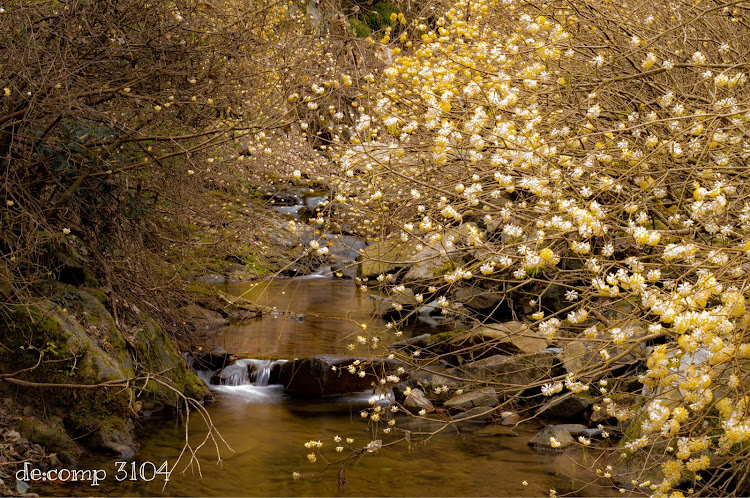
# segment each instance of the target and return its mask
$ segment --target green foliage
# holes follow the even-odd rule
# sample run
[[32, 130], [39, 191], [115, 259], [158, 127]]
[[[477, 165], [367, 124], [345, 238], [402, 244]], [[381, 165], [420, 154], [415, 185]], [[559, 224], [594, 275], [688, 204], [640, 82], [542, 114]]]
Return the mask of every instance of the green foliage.
[[359, 38], [364, 38], [370, 35], [372, 31], [368, 24], [364, 22], [357, 18], [353, 18], [349, 20], [350, 26], [355, 36]]

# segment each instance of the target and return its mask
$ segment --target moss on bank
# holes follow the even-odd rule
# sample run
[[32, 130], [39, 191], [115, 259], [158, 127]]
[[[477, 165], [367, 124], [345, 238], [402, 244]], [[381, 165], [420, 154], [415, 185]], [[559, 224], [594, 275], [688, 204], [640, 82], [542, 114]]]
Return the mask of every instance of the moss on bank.
[[[13, 306], [0, 324], [0, 373], [9, 374], [21, 381], [37, 384], [54, 384], [62, 387], [40, 387], [0, 382], [0, 396], [12, 398], [17, 405], [31, 408], [30, 412], [44, 412], [47, 420], [22, 419], [19, 426], [30, 440], [53, 447], [65, 438], [74, 439], [90, 448], [129, 457], [134, 454], [136, 446], [133, 440], [134, 420], [141, 410], [179, 409], [182, 395], [200, 400], [210, 397], [207, 388], [188, 367], [161, 327], [147, 314], [140, 312], [118, 326], [106, 306], [106, 296], [99, 291], [55, 283], [56, 292], [52, 298], [27, 306]], [[128, 378], [154, 376], [162, 382], [148, 381], [128, 382]], [[98, 385], [117, 381], [116, 385], [82, 389], [77, 385]], [[66, 447], [66, 454], [73, 459], [79, 452]]]

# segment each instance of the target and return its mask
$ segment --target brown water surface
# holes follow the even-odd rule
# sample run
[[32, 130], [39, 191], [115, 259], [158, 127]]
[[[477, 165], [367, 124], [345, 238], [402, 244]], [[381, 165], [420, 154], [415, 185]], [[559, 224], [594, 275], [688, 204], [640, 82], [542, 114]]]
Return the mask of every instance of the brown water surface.
[[[75, 482], [57, 486], [34, 486], [40, 495], [211, 496], [548, 496], [550, 488], [579, 495], [599, 496], [611, 494], [610, 488], [592, 487], [581, 489], [581, 479], [590, 480], [591, 474], [573, 461], [590, 463], [592, 456], [576, 452], [567, 455], [535, 453], [525, 443], [541, 426], [529, 425], [515, 431], [499, 425], [464, 424], [442, 432], [423, 444], [416, 433], [429, 428], [399, 415], [395, 427], [412, 431], [411, 444], [402, 443], [346, 462], [345, 485], [339, 486], [338, 463], [316, 477], [311, 474], [324, 470], [321, 456], [316, 464], [308, 463], [305, 441], [322, 440], [321, 454], [332, 461], [350, 453], [335, 453], [334, 436], [354, 438], [354, 447], [362, 447], [375, 438], [387, 443], [402, 437], [403, 432], [389, 435], [376, 433], [358, 413], [368, 405], [368, 394], [324, 400], [302, 400], [289, 397], [278, 387], [237, 386], [214, 386], [216, 402], [207, 407], [210, 418], [232, 450], [221, 441], [216, 442], [223, 461], [217, 465], [217, 448], [211, 440], [196, 452], [202, 477], [198, 475], [197, 465], [184, 471], [190, 455], [185, 455], [163, 491], [163, 480], [146, 481], [140, 478], [116, 482], [115, 458], [84, 459], [77, 468], [104, 468], [109, 475], [98, 488]], [[347, 353], [347, 346], [361, 330], [355, 323], [369, 322], [370, 327], [383, 327], [383, 322], [369, 319], [370, 299], [351, 282], [326, 279], [294, 279], [254, 284], [228, 284], [227, 291], [293, 314], [271, 315], [232, 326], [216, 336], [216, 344], [246, 357], [290, 357], [323, 353]], [[185, 427], [176, 421], [150, 420], [139, 430], [140, 450], [137, 456], [137, 469], [144, 461], [159, 465], [166, 460], [171, 470], [185, 443]], [[199, 445], [206, 432], [205, 425], [196, 412], [192, 412], [189, 435], [192, 446]], [[293, 471], [311, 475], [301, 480], [292, 479]]]

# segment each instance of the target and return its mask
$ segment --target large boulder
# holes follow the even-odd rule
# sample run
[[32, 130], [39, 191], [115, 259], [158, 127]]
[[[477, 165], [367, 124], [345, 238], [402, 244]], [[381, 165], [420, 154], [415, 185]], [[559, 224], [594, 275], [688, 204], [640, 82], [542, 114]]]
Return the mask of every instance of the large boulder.
[[450, 392], [472, 384], [486, 385], [492, 384], [499, 396], [525, 391], [530, 385], [554, 376], [557, 369], [557, 361], [553, 352], [543, 351], [536, 353], [521, 355], [497, 355], [449, 369], [436, 373], [431, 373], [419, 378], [408, 381], [409, 385], [421, 387], [429, 395], [439, 390], [433, 399], [445, 401], [451, 397]]
[[435, 278], [435, 277], [460, 265], [461, 262], [458, 251], [446, 252], [427, 247], [414, 254], [412, 259], [413, 263], [402, 279], [406, 282], [421, 282], [425, 283]]
[[219, 313], [202, 307], [195, 304], [191, 304], [178, 309], [178, 312], [185, 322], [193, 325], [198, 330], [210, 330], [222, 327], [228, 325], [230, 322]]
[[470, 358], [476, 360], [499, 354], [529, 354], [538, 353], [547, 348], [548, 344], [544, 338], [521, 322], [512, 321], [503, 323], [491, 324], [479, 327], [463, 333], [451, 339], [449, 348], [452, 353], [465, 359]]
[[48, 452], [55, 453], [61, 462], [69, 465], [73, 465], [77, 464], [81, 451], [78, 445], [65, 431], [62, 419], [55, 417], [47, 423], [45, 423], [33, 417], [26, 417], [17, 422], [17, 427], [20, 435], [32, 442], [43, 446]]
[[554, 397], [543, 408], [539, 410], [538, 414], [547, 417], [558, 419], [573, 419], [581, 417], [592, 407], [593, 401], [589, 398], [584, 396], [571, 393], [568, 393]]
[[421, 389], [412, 389], [409, 395], [404, 399], [403, 406], [413, 413], [417, 413], [423, 409], [427, 414], [435, 411], [433, 404], [429, 401]]
[[415, 242], [404, 242], [394, 239], [389, 239], [376, 242], [362, 249], [358, 261], [357, 275], [361, 278], [365, 278], [376, 277], [381, 274], [390, 273], [399, 268], [409, 266], [413, 260], [414, 255], [417, 251]]
[[[292, 395], [303, 396], [316, 396], [340, 394], [363, 391], [373, 389], [378, 383], [380, 378], [390, 373], [393, 368], [393, 364], [382, 360], [339, 356], [333, 355], [319, 355], [286, 362], [281, 368], [281, 377], [285, 390]], [[350, 374], [350, 368], [355, 372]]]
[[478, 406], [453, 415], [451, 418], [454, 422], [473, 423], [488, 423], [492, 422], [494, 418], [493, 414], [495, 411], [492, 406]]
[[[13, 396], [16, 402], [44, 412], [47, 420], [57, 419], [61, 421], [46, 428], [26, 421], [23, 431], [56, 451], [65, 451], [75, 459], [76, 451], [67, 447], [70, 441], [125, 458], [132, 456], [137, 448], [132, 438], [135, 428], [131, 418], [148, 403], [176, 409], [183, 405], [180, 394], [200, 400], [211, 396], [204, 383], [191, 371], [161, 327], [146, 314], [124, 301], [120, 301], [121, 317], [126, 315], [128, 324], [116, 323], [107, 306], [111, 304], [107, 296], [96, 289], [82, 289], [58, 283], [49, 283], [55, 295], [32, 306], [8, 307], [6, 320], [0, 322], [0, 375], [28, 367], [24, 380], [57, 384], [112, 384], [111, 388], [73, 390], [65, 388], [45, 390], [44, 400], [39, 398], [39, 389], [14, 385]], [[163, 383], [138, 381], [126, 386], [125, 380], [148, 374], [153, 380], [158, 374]], [[50, 360], [34, 368], [43, 349]]]
[[467, 307], [477, 311], [488, 313], [493, 312], [504, 299], [504, 292], [476, 287], [462, 287], [455, 291], [454, 296], [455, 300], [461, 302]]
[[558, 452], [564, 448], [575, 443], [575, 441], [568, 430], [564, 427], [556, 425], [548, 425], [529, 440], [527, 444], [537, 451]]
[[443, 406], [451, 412], [465, 411], [477, 407], [487, 407], [496, 406], [499, 402], [495, 389], [491, 387], [486, 387], [458, 395], [446, 401]]
[[409, 288], [406, 288], [402, 291], [395, 291], [390, 295], [376, 300], [377, 305], [376, 314], [382, 317], [386, 317], [391, 315], [398, 314], [402, 311], [406, 313], [414, 308], [418, 304], [413, 289]]

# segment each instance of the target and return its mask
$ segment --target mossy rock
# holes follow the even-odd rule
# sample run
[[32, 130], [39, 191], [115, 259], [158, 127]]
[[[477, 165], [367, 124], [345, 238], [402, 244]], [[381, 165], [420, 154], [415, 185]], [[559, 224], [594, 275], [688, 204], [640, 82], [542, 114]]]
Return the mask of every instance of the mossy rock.
[[47, 424], [33, 417], [20, 419], [17, 428], [19, 433], [33, 443], [39, 444], [49, 451], [57, 453], [64, 452], [68, 452], [77, 456], [80, 455], [80, 448], [76, 442], [68, 435], [60, 424]]
[[[188, 367], [160, 326], [147, 315], [140, 314], [140, 326], [134, 342], [125, 338], [103, 303], [103, 295], [66, 285], [52, 285], [59, 291], [53, 299], [30, 306], [11, 306], [0, 323], [0, 342], [6, 347], [0, 348], [0, 373], [9, 373], [36, 366], [41, 351], [46, 362], [19, 377], [26, 381], [59, 384], [81, 384], [92, 385], [132, 378], [143, 373], [162, 373], [162, 379], [174, 389], [152, 381], [142, 390], [129, 387], [82, 389], [68, 387], [46, 388], [44, 394], [45, 410], [64, 419], [66, 432], [82, 438], [81, 442], [99, 450], [117, 454], [122, 457], [132, 456], [134, 448], [130, 418], [134, 413], [133, 402], [139, 398], [154, 400], [160, 404], [177, 408], [182, 404], [179, 393], [201, 400], [209, 396], [207, 388]], [[40, 390], [0, 382], [0, 389], [12, 394], [20, 404], [39, 406]], [[67, 440], [58, 428], [46, 429], [32, 422], [25, 422], [25, 430], [57, 447]]]
[[[138, 360], [146, 371], [155, 372], [164, 372], [172, 387], [186, 396], [201, 400], [210, 398], [210, 393], [205, 385], [187, 365], [161, 327], [152, 318], [142, 313], [139, 317], [140, 323], [134, 341]], [[150, 380], [148, 388], [152, 396], [168, 406], [179, 407], [180, 397], [174, 390]]]

